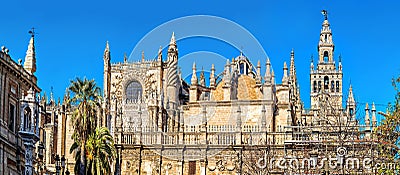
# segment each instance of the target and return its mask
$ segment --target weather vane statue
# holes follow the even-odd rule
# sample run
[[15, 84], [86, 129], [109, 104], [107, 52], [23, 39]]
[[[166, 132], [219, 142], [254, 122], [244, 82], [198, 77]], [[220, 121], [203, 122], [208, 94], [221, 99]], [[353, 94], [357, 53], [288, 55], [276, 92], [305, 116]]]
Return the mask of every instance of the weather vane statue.
[[324, 15], [324, 19], [327, 20], [328, 18], [328, 14], [327, 10], [323, 10], [320, 12]]
[[35, 32], [35, 28], [33, 26], [29, 32], [28, 32], [33, 38], [36, 33]]

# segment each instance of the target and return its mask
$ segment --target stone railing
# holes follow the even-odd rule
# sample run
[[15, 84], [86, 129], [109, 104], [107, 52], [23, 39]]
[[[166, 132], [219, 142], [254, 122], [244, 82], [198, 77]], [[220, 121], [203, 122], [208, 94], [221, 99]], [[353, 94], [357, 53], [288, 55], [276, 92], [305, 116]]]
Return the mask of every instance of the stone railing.
[[201, 144], [201, 133], [197, 132], [188, 132], [190, 133], [185, 133], [184, 140], [184, 144], [187, 145], [196, 145]]
[[[184, 132], [162, 132], [156, 129], [158, 128], [143, 127], [140, 131], [139, 128], [133, 128], [133, 132], [122, 132], [124, 133], [116, 132], [115, 142], [130, 145], [154, 145], [154, 144], [171, 145], [221, 145], [282, 145], [286, 143], [297, 142], [313, 141], [313, 139], [324, 140], [324, 137], [332, 137], [332, 135], [319, 135], [315, 136], [311, 133], [305, 132], [266, 132], [257, 131], [257, 127], [253, 127], [252, 129], [248, 128], [248, 132], [222, 131], [212, 131], [204, 132], [198, 131], [194, 128], [189, 128]], [[118, 137], [121, 137], [121, 142], [118, 142]]]
[[210, 145], [235, 145], [236, 143], [236, 133], [232, 132], [210, 132], [209, 134], [208, 132], [207, 138], [208, 142], [206, 142]]

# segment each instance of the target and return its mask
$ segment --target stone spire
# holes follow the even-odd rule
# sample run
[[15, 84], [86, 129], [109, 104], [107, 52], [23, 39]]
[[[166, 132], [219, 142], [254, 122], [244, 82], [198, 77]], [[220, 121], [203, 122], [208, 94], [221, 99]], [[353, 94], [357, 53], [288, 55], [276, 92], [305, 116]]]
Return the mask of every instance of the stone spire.
[[162, 46], [160, 46], [158, 53], [157, 61], [160, 62], [162, 61]]
[[297, 80], [296, 69], [294, 59], [294, 49], [292, 49], [291, 53], [290, 70], [289, 75], [290, 73], [289, 79], [291, 83], [295, 90], [294, 93], [297, 94]]
[[104, 101], [105, 101], [104, 105], [105, 111], [105, 115], [108, 115], [109, 110], [110, 106], [111, 94], [111, 65], [110, 61], [111, 59], [109, 43], [107, 40], [103, 56], [104, 65], [103, 70], [103, 79]]
[[53, 87], [51, 87], [50, 96], [50, 102], [51, 104], [55, 104], [55, 102], [53, 92]]
[[256, 83], [257, 85], [261, 85], [262, 78], [261, 75], [261, 67], [260, 60], [258, 60], [257, 65], [256, 69], [257, 68]]
[[271, 74], [271, 67], [270, 60], [268, 57], [266, 63], [266, 69], [265, 76], [264, 80], [265, 78], [265, 83], [270, 83], [271, 81], [271, 77], [272, 79]]
[[205, 79], [204, 70], [202, 67], [202, 70], [200, 74], [200, 85], [204, 87], [206, 86]]
[[172, 45], [176, 45], [175, 35], [173, 31], [170, 41], [170, 45], [169, 43], [170, 47]]
[[274, 86], [275, 82], [275, 74], [273, 69], [271, 69], [271, 82]]
[[287, 85], [288, 83], [288, 75], [287, 71], [288, 73], [288, 68], [286, 62], [284, 62], [283, 72], [284, 70], [284, 72], [282, 80], [282, 84]]
[[329, 63], [333, 63], [333, 58], [334, 46], [332, 36], [332, 32], [330, 28], [330, 25], [328, 21], [327, 14], [328, 14], [326, 10], [323, 10], [324, 20], [322, 26], [322, 28], [320, 34], [320, 40], [318, 45], [319, 57], [319, 63], [325, 63], [325, 62]]
[[29, 42], [28, 48], [26, 52], [25, 60], [24, 65], [24, 69], [26, 69], [30, 74], [34, 74], [36, 71], [36, 62], [35, 51], [34, 36], [34, 32], [33, 30], [28, 33], [31, 33], [31, 38]]
[[128, 54], [124, 53], [124, 63], [127, 63], [128, 60], [127, 55]]
[[215, 68], [214, 64], [212, 64], [210, 76], [210, 88], [215, 88], [216, 83], [215, 76]]
[[372, 127], [376, 127], [377, 126], [376, 111], [375, 105], [376, 104], [372, 103], [371, 111], [372, 115]]
[[349, 116], [352, 121], [355, 121], [355, 111], [356, 105], [353, 93], [352, 86], [350, 83], [349, 93], [348, 91], [348, 97], [346, 103], [346, 109]]
[[107, 40], [106, 45], [103, 56], [103, 60], [108, 61], [110, 60], [110, 52], [109, 43]]
[[347, 104], [348, 106], [353, 105], [355, 105], [355, 101], [352, 88], [352, 87], [351, 83], [350, 86], [348, 94]]
[[196, 73], [196, 65], [194, 61], [193, 65], [192, 70], [191, 85], [194, 86], [196, 86], [198, 83], [198, 79]]
[[145, 62], [144, 50], [143, 52], [142, 50], [141, 61], [144, 62]]
[[291, 78], [295, 78], [293, 77], [296, 76], [295, 68], [294, 57], [294, 50], [293, 48], [291, 52], [290, 67], [290, 72], [289, 74]]
[[63, 99], [63, 103], [61, 104], [65, 105], [68, 105], [70, 98], [70, 93], [68, 88], [66, 88], [65, 93]]
[[[179, 104], [179, 89], [180, 89], [178, 77], [178, 51], [175, 39], [174, 33], [173, 32], [170, 42], [167, 55], [167, 69], [166, 76], [167, 96], [171, 98], [170, 99], [171, 103], [175, 104]], [[178, 106], [174, 105], [174, 108]]]
[[364, 130], [370, 130], [370, 121], [369, 112], [369, 108], [368, 103], [366, 103], [365, 110], [365, 121], [366, 129]]
[[228, 58], [224, 69], [224, 75], [223, 80], [225, 84], [225, 86], [230, 86], [231, 82], [230, 83], [231, 79], [230, 70], [229, 71], [230, 63]]
[[266, 100], [272, 100], [273, 98], [273, 86], [271, 82], [273, 81], [273, 79], [271, 73], [271, 67], [269, 58], [267, 58], [266, 63], [266, 70], [264, 78], [264, 82], [262, 90], [263, 92], [263, 99]]

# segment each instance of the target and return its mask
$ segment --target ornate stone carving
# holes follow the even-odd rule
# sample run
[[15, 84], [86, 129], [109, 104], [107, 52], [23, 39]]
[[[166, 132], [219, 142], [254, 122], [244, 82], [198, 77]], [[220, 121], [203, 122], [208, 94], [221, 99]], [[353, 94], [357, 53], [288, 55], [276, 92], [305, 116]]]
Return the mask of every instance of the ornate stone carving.
[[144, 95], [146, 100], [150, 99], [154, 99], [156, 97], [157, 87], [157, 81], [156, 76], [154, 72], [147, 72], [145, 82], [145, 93]]
[[167, 74], [168, 80], [167, 85], [170, 86], [176, 86], [177, 80], [178, 82], [178, 74], [177, 70], [178, 66], [178, 62], [177, 55], [175, 53], [172, 53], [168, 54], [168, 70]]

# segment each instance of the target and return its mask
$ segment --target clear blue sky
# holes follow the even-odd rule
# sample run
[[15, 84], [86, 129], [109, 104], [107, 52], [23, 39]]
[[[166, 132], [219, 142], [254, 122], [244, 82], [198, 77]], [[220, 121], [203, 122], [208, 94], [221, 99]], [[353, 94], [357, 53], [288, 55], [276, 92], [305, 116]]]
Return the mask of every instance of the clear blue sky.
[[[326, 0], [312, 1], [272, 1], [268, 0], [252, 1], [215, 1], [211, 0], [193, 1], [105, 1], [101, 0], [93, 1], [29, 1], [14, 0], [1, 2], [0, 44], [9, 48], [12, 59], [24, 58], [29, 38], [28, 31], [33, 25], [37, 30], [36, 44], [37, 68], [37, 75], [40, 87], [49, 94], [50, 88], [54, 86], [54, 93], [56, 97], [62, 97], [69, 81], [77, 77], [94, 78], [102, 88], [103, 62], [102, 58], [106, 40], [110, 42], [112, 62], [122, 61], [124, 53], [130, 54], [135, 45], [144, 35], [163, 23], [173, 19], [190, 15], [212, 15], [222, 17], [236, 22], [251, 32], [258, 40], [270, 58], [279, 82], [282, 76], [283, 61], [289, 61], [291, 48], [295, 49], [297, 73], [300, 82], [302, 99], [309, 108], [309, 67], [311, 54], [316, 59], [319, 34], [323, 18], [320, 12], [323, 8], [328, 10], [335, 46], [335, 60], [341, 54], [343, 59], [344, 83], [344, 95], [346, 96], [350, 80], [353, 85], [356, 99], [360, 102], [360, 109], [365, 102], [385, 105], [389, 102], [394, 100], [394, 91], [391, 85], [391, 79], [400, 73], [400, 54], [399, 50], [400, 32], [399, 14], [400, 2], [394, 0], [381, 2], [369, 0], [365, 1]], [[229, 58], [237, 56], [239, 52], [227, 46], [221, 45], [214, 41], [200, 38], [178, 41], [179, 54], [184, 55], [197, 50], [210, 50]], [[185, 69], [190, 70], [192, 60], [180, 64], [186, 75]], [[160, 39], [160, 43], [167, 43], [171, 34], [165, 32], [165, 37]], [[259, 59], [265, 62], [265, 58], [249, 58], [255, 63]], [[209, 69], [211, 60], [203, 65], [205, 69]], [[148, 53], [145, 49], [146, 55], [153, 56], [157, 53]], [[380, 110], [385, 110], [384, 106], [378, 106]], [[154, 47], [158, 48], [160, 44], [156, 42]], [[132, 60], [140, 60], [139, 56]], [[245, 45], [242, 50], [247, 50]]]

